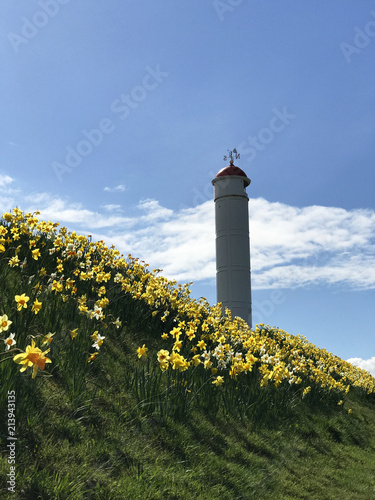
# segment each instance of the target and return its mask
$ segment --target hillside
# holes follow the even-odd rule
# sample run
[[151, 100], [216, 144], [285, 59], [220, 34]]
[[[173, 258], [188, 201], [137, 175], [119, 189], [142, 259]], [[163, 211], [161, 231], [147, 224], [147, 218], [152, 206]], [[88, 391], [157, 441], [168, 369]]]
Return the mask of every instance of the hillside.
[[37, 218], [38, 214], [25, 214], [16, 209], [3, 215], [0, 226], [0, 338], [4, 341], [0, 347], [1, 449], [1, 494], [3, 498], [51, 499], [155, 499], [159, 498], [240, 499], [373, 499], [375, 492], [374, 379], [370, 374], [311, 344], [307, 339], [264, 324], [250, 330], [242, 320], [222, 315], [220, 305], [210, 306], [204, 298], [198, 301], [190, 297], [189, 287], [168, 280], [136, 258], [122, 256], [118, 250]]

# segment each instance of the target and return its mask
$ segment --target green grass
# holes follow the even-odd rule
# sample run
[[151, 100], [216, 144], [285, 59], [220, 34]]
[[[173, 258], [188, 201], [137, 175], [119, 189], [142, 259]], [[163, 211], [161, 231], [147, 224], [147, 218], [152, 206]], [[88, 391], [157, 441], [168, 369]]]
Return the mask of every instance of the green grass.
[[[375, 496], [375, 384], [371, 376], [300, 338], [266, 326], [249, 333], [246, 325], [222, 316], [220, 307], [211, 308], [204, 302], [192, 302], [186, 289], [157, 278], [135, 260], [117, 262], [109, 249], [67, 233], [51, 234], [51, 224], [37, 226], [32, 217], [15, 212], [15, 218], [9, 214], [0, 224], [0, 317], [6, 314], [13, 324], [0, 333], [2, 341], [15, 331], [17, 343], [14, 350], [6, 351], [1, 341], [0, 358], [0, 498], [40, 500], [133, 499], [305, 499], [372, 500]], [[171, 366], [163, 373], [156, 358], [160, 349], [171, 349], [176, 339], [160, 338], [163, 333], [196, 319], [194, 341], [187, 336], [187, 327], [180, 326], [185, 369]], [[40, 368], [34, 380], [30, 366], [23, 374], [12, 358], [29, 347], [33, 339], [53, 361]], [[8, 491], [9, 465], [8, 391], [15, 391], [16, 447], [14, 492]], [[192, 357], [204, 340], [216, 366], [195, 365]], [[96, 359], [89, 363], [94, 330], [106, 337]], [[212, 353], [220, 345], [233, 354], [232, 361], [222, 368]], [[101, 306], [106, 318], [98, 319], [89, 314], [103, 297], [98, 287], [104, 286], [108, 303]], [[28, 308], [18, 311], [14, 297], [23, 293], [30, 297]], [[250, 353], [254, 359], [246, 370], [235, 372], [245, 361], [236, 362], [234, 354], [247, 358]], [[147, 357], [137, 358], [137, 347], [147, 344]], [[43, 337], [49, 332], [55, 332], [51, 345], [42, 345]], [[41, 310], [35, 315], [31, 308], [36, 298], [43, 303]], [[34, 260], [31, 251], [35, 246], [41, 249], [41, 256]], [[10, 266], [15, 255], [26, 265]], [[50, 289], [57, 281], [63, 285], [61, 291]], [[88, 311], [79, 310], [84, 295]], [[223, 377], [223, 385], [213, 385], [218, 375]], [[74, 279], [77, 289], [74, 293], [68, 279]], [[109, 275], [107, 280], [98, 279], [100, 273]], [[71, 331], [76, 329], [79, 334], [72, 339]], [[95, 265], [100, 269], [86, 276]], [[76, 252], [74, 256], [67, 255], [66, 250]]]
[[[220, 412], [215, 415], [196, 409], [184, 418], [161, 418], [158, 413], [148, 413], [146, 405], [140, 405], [126, 380], [132, 360], [129, 352], [127, 365], [125, 350], [113, 344], [101, 358], [90, 378], [84, 393], [72, 402], [64, 385], [52, 377], [37, 377], [31, 390], [32, 396], [27, 402], [28, 413], [17, 412], [17, 466], [16, 493], [9, 494], [9, 498], [21, 499], [182, 499], [187, 498], [210, 499], [373, 499], [375, 494], [375, 419], [373, 402], [367, 397], [354, 394], [344, 403], [352, 408], [352, 412], [302, 403], [285, 414], [259, 421], [247, 418], [240, 419]], [[1, 497], [6, 498], [6, 475], [9, 471], [6, 451], [1, 458]], [[24, 403], [17, 398], [17, 407], [24, 408]], [[2, 428], [2, 441], [6, 440], [6, 429]], [[7, 419], [3, 411], [2, 423]]]

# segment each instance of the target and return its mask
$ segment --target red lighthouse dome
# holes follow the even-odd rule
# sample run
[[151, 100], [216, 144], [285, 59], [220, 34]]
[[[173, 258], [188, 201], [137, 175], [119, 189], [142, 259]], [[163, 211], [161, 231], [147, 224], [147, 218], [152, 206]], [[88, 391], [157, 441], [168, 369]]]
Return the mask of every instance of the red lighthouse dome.
[[240, 176], [247, 177], [246, 173], [241, 169], [238, 167], [234, 165], [230, 164], [230, 165], [222, 169], [217, 173], [215, 177], [228, 176]]

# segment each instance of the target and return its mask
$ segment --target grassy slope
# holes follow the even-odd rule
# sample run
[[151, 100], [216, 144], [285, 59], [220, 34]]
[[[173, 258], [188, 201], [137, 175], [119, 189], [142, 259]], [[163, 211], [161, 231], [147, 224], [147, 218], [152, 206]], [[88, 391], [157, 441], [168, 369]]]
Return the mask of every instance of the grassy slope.
[[[221, 415], [213, 418], [196, 410], [184, 421], [171, 419], [165, 422], [138, 406], [126, 384], [129, 366], [125, 362], [130, 348], [119, 341], [116, 345], [112, 343], [97, 365], [85, 394], [72, 404], [62, 384], [52, 378], [37, 378], [22, 397], [29, 397], [30, 412], [17, 416], [18, 441], [17, 446], [17, 493], [10, 498], [133, 499], [181, 498], [262, 499], [373, 499], [375, 494], [375, 419], [373, 404], [362, 397], [351, 396], [349, 400], [353, 413], [326, 409], [323, 413], [307, 404], [299, 404], [286, 415], [280, 415], [276, 421], [254, 422]], [[9, 468], [3, 455], [1, 463], [1, 493], [5, 494], [5, 478]]]
[[[225, 384], [213, 387], [209, 369], [190, 367], [188, 371], [168, 370], [163, 374], [156, 363], [156, 353], [172, 341], [161, 341], [160, 335], [176, 324], [173, 319], [176, 297], [173, 290], [162, 306], [155, 305], [160, 299], [154, 287], [156, 282], [137, 268], [136, 262], [125, 268], [127, 292], [117, 291], [114, 277], [106, 284], [109, 300], [105, 321], [89, 319], [76, 308], [78, 297], [88, 294], [87, 304], [92, 308], [102, 281], [82, 277], [87, 255], [62, 258], [63, 271], [58, 269], [63, 252], [50, 253], [51, 247], [63, 246], [59, 239], [42, 236], [30, 245], [35, 233], [19, 218], [4, 230], [0, 245], [0, 315], [8, 314], [12, 322], [11, 329], [2, 332], [1, 341], [12, 331], [16, 333], [18, 353], [35, 338], [40, 346], [46, 332], [56, 332], [49, 355], [54, 361], [32, 380], [30, 370], [22, 374], [4, 349], [0, 351], [0, 393], [2, 404], [0, 419], [0, 498], [29, 499], [218, 499], [375, 499], [375, 432], [374, 392], [369, 396], [353, 385], [345, 397], [305, 379], [300, 386], [283, 380], [280, 386], [259, 386], [261, 369], [270, 366], [258, 360], [257, 366], [236, 384], [224, 370]], [[8, 458], [6, 397], [8, 389], [16, 389], [16, 493], [7, 493]], [[323, 362], [325, 373], [332, 374], [330, 381], [340, 379], [343, 368], [337, 359], [318, 352], [315, 364]], [[97, 327], [105, 336], [105, 342], [94, 362], [87, 364], [87, 356], [92, 350], [90, 336]], [[288, 339], [282, 349], [293, 350], [288, 362], [302, 363], [306, 354], [301, 343]], [[15, 295], [24, 292], [30, 297], [29, 307], [19, 312], [15, 305]], [[71, 298], [63, 301], [62, 291], [50, 291], [56, 270], [59, 282], [64, 283], [64, 293]], [[139, 295], [148, 282], [150, 286], [146, 299], [154, 296], [151, 306], [139, 300]], [[211, 337], [203, 331], [203, 312], [194, 342]], [[138, 359], [136, 351], [144, 343], [148, 348], [148, 359]], [[78, 291], [74, 298], [68, 285], [68, 277], [76, 279]], [[44, 303], [37, 315], [30, 308], [37, 296]], [[107, 250], [90, 253], [89, 259], [100, 260]], [[237, 416], [239, 400], [249, 417]], [[42, 250], [37, 260], [30, 254], [35, 245]], [[164, 324], [160, 318], [165, 308], [172, 312]], [[16, 255], [25, 265], [9, 266]], [[302, 400], [302, 389], [311, 383], [313, 387]], [[119, 315], [124, 325], [118, 330], [113, 324]], [[221, 322], [210, 325], [215, 332], [223, 326]], [[78, 338], [71, 338], [72, 329], [79, 329]], [[343, 406], [336, 406], [341, 396], [345, 401]], [[154, 318], [152, 311], [159, 306], [160, 310]], [[104, 261], [103, 270], [113, 269]], [[11, 230], [20, 227], [19, 237]], [[184, 336], [185, 350], [191, 347]], [[201, 315], [200, 309], [194, 309], [193, 315]]]

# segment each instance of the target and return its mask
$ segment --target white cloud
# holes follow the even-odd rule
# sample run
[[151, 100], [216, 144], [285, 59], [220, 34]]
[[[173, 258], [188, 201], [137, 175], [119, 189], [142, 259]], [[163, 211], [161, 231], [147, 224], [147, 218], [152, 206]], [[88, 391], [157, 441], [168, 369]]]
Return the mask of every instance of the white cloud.
[[365, 360], [361, 358], [351, 358], [347, 360], [350, 363], [369, 372], [370, 373], [375, 377], [375, 356], [372, 357], [372, 358]]
[[151, 199], [144, 199], [146, 200], [141, 200], [139, 204], [138, 203], [138, 208], [145, 212], [147, 214], [141, 219], [147, 221], [165, 220], [171, 218], [173, 214], [173, 211], [161, 206], [158, 201]]
[[15, 200], [13, 196], [20, 191], [7, 187], [15, 180], [8, 175], [4, 174], [0, 174], [0, 213], [7, 212], [15, 207]]
[[[250, 200], [250, 219], [252, 282], [253, 289], [292, 288], [316, 284], [327, 285], [344, 285], [352, 289], [375, 289], [375, 211], [362, 209], [348, 210], [333, 207], [313, 206], [299, 208], [258, 198]], [[101, 207], [102, 211], [93, 211], [86, 208], [80, 203], [74, 203], [43, 193], [26, 196], [23, 200], [24, 206], [18, 200], [16, 204], [26, 211], [41, 210], [41, 218], [59, 222], [69, 228], [105, 241], [118, 247], [125, 255], [129, 253], [146, 261], [153, 267], [162, 268], [165, 276], [182, 281], [195, 281], [215, 278], [214, 202], [207, 201], [195, 207], [175, 210], [164, 207], [156, 200], [148, 199], [139, 202], [135, 215], [131, 217], [124, 216], [120, 205], [108, 204]], [[12, 199], [0, 200], [0, 207], [9, 210]]]
[[88, 232], [92, 230], [106, 228], [117, 227], [119, 228], [128, 227], [134, 224], [134, 220], [130, 218], [119, 215], [110, 215], [92, 211], [84, 208], [81, 203], [73, 203], [68, 201], [53, 197], [45, 193], [37, 193], [25, 197], [24, 199], [28, 204], [24, 210], [32, 212], [38, 210], [41, 212], [40, 218], [59, 222], [63, 225], [69, 226], [68, 229], [75, 230], [81, 229], [82, 232]]
[[313, 206], [302, 208], [293, 207], [278, 203], [271, 203], [264, 199], [258, 198], [250, 201], [251, 214], [250, 219], [252, 254], [257, 263], [257, 267], [263, 269], [287, 260], [309, 257], [326, 252], [336, 252], [340, 254], [355, 247], [368, 244], [370, 238], [375, 239], [374, 225], [375, 221], [375, 212], [361, 209], [349, 211], [339, 208], [331, 207]]
[[7, 175], [1, 174], [0, 175], [0, 188], [2, 188], [11, 183], [15, 180], [14, 179]]
[[124, 192], [126, 190], [126, 186], [122, 184], [121, 184], [114, 187], [108, 187], [108, 186], [104, 188], [104, 191], [109, 192]]
[[1, 214], [1, 213], [10, 211], [11, 209], [15, 208], [16, 205], [15, 204], [14, 198], [7, 196], [2, 195], [1, 191], [0, 194], [0, 216]]
[[115, 204], [106, 204], [102, 206], [104, 209], [104, 210], [112, 212], [121, 212], [123, 211], [121, 205]]
[[261, 198], [250, 201], [251, 213], [250, 221], [252, 265], [254, 286], [259, 288], [278, 287], [292, 287], [315, 283], [346, 283], [358, 288], [375, 288], [375, 211], [360, 209], [348, 211], [341, 208], [316, 206], [302, 208], [292, 207], [279, 203], [271, 203]]
[[[124, 234], [113, 233], [110, 237], [110, 243], [114, 244], [125, 253], [130, 253], [146, 261], [153, 267], [162, 268], [164, 275], [179, 281], [197, 280], [215, 277], [215, 241], [212, 206], [208, 202], [193, 209], [184, 209], [175, 213], [171, 211], [165, 214], [167, 221], [161, 217], [159, 221], [142, 217], [138, 218], [138, 225], [135, 229]], [[105, 238], [101, 234], [100, 239]]]
[[0, 174], [0, 211], [8, 211], [13, 208], [14, 208], [15, 204], [14, 196], [20, 193], [20, 189], [14, 189], [8, 186], [14, 182], [14, 179], [8, 175], [4, 174]]
[[[303, 208], [292, 207], [279, 203], [271, 203], [263, 199], [251, 200], [251, 243], [253, 288], [291, 288], [316, 284], [329, 285], [344, 284], [352, 288], [370, 289], [375, 288], [375, 214], [372, 210], [356, 210], [348, 211], [340, 208], [315, 206]], [[194, 208], [173, 211], [162, 208], [156, 200], [147, 200], [139, 204], [138, 208], [149, 211], [145, 216], [136, 217], [128, 232], [122, 233], [113, 228], [107, 238], [126, 253], [131, 253], [163, 269], [165, 274], [180, 281], [208, 279], [215, 277], [214, 209], [212, 201], [208, 201]], [[100, 234], [100, 239], [107, 237]]]

